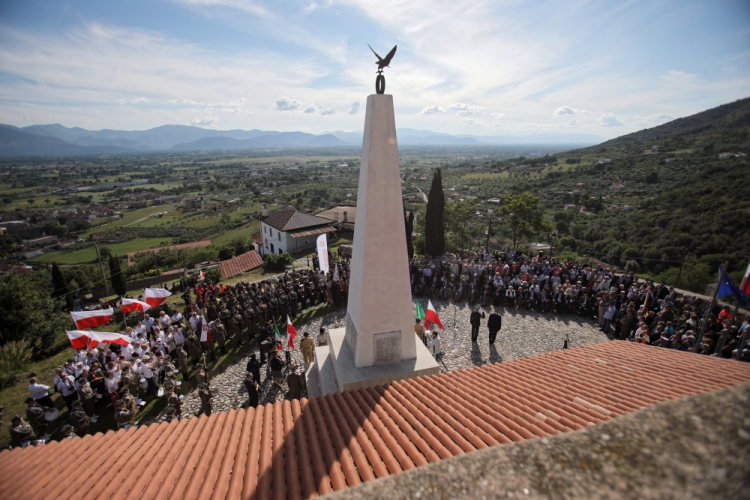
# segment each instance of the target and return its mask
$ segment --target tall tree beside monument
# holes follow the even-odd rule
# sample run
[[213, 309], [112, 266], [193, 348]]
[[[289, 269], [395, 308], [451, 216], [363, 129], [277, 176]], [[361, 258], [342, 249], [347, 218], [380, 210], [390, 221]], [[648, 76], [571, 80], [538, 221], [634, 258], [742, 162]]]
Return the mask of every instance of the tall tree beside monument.
[[109, 256], [109, 264], [111, 284], [116, 294], [121, 297], [125, 295], [126, 291], [126, 282], [125, 277], [121, 270], [119, 260], [115, 255], [111, 254]]
[[406, 239], [408, 256], [410, 260], [413, 258], [414, 252], [413, 240], [412, 239], [414, 219], [414, 212], [409, 210], [408, 216], [405, 216]]
[[444, 220], [445, 198], [443, 190], [441, 169], [437, 168], [433, 176], [432, 182], [428, 197], [425, 221], [425, 253], [432, 256], [442, 255], [445, 251], [445, 233]]
[[543, 231], [552, 231], [552, 224], [543, 218], [542, 211], [539, 207], [539, 199], [527, 192], [517, 195], [509, 196], [504, 200], [503, 205], [500, 211], [501, 215], [508, 217], [508, 225], [512, 231], [513, 243], [513, 249], [516, 249], [519, 241], [523, 238], [530, 238]]

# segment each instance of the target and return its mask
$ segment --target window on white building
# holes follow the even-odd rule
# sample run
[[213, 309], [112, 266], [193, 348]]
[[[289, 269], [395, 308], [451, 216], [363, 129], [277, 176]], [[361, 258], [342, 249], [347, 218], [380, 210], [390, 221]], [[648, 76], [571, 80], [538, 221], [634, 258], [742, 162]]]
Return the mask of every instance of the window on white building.
[[281, 235], [279, 231], [278, 234], [278, 241], [281, 241]]

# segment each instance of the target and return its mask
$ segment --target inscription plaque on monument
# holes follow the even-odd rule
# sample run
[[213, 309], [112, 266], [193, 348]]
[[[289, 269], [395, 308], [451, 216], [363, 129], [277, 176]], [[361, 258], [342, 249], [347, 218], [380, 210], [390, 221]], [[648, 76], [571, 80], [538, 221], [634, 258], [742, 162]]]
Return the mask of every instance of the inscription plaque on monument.
[[374, 365], [393, 363], [401, 360], [401, 331], [394, 331], [392, 332], [381, 333], [373, 335], [374, 355]]
[[356, 353], [357, 347], [357, 339], [358, 333], [352, 321], [352, 320], [348, 313], [346, 318], [345, 333], [345, 340], [348, 344], [353, 353]]

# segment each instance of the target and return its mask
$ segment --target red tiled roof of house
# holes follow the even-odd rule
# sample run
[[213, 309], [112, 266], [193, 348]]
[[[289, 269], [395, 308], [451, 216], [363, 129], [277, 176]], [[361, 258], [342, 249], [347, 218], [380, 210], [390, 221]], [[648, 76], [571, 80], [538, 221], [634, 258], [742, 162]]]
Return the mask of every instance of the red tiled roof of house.
[[280, 231], [289, 231], [318, 226], [326, 224], [330, 225], [333, 220], [297, 211], [292, 206], [271, 212], [264, 216], [260, 213], [253, 216], [258, 220]]
[[201, 240], [203, 241], [191, 242], [167, 246], [158, 247], [154, 248], [128, 252], [128, 265], [130, 266], [135, 262], [134, 257], [135, 255], [148, 252], [153, 253], [158, 253], [160, 250], [165, 249], [174, 250], [178, 249], [191, 248], [203, 247], [211, 245], [211, 240]]
[[219, 264], [223, 278], [228, 278], [259, 267], [263, 264], [263, 260], [258, 253], [252, 250], [228, 260], [223, 261]]
[[750, 380], [750, 364], [624, 342], [612, 341], [501, 363], [316, 398], [282, 402], [157, 425], [90, 436], [77, 440], [0, 452], [0, 498], [10, 498], [189, 499], [263, 499], [310, 498], [481, 448], [578, 429], [666, 400], [726, 387]]

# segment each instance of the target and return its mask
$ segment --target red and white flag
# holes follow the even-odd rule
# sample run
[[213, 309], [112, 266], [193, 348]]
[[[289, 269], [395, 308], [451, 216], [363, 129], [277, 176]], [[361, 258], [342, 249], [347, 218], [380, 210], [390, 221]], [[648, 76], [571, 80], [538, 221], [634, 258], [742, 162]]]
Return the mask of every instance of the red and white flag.
[[92, 347], [100, 343], [118, 344], [119, 345], [125, 346], [133, 342], [133, 339], [124, 335], [110, 332], [101, 332], [93, 331], [90, 332], [91, 342], [90, 346]]
[[158, 288], [144, 288], [144, 294], [145, 302], [149, 304], [152, 307], [157, 307], [165, 301], [171, 294], [170, 292], [164, 289]]
[[113, 315], [113, 308], [91, 311], [71, 311], [70, 313], [78, 329], [88, 328], [92, 328], [110, 323], [110, 321]]
[[749, 264], [745, 274], [741, 283], [740, 290], [746, 294], [750, 294], [750, 264]]
[[645, 315], [648, 311], [650, 307], [650, 293], [651, 295], [650, 288], [647, 292], [646, 299], [645, 297], [644, 303], [641, 309], [641, 312]]
[[207, 320], [206, 320], [205, 316], [201, 316], [201, 331], [200, 342], [212, 342], [212, 338], [210, 332]]
[[122, 303], [123, 315], [128, 314], [133, 312], [137, 310], [143, 313], [152, 307], [146, 302], [139, 301], [135, 299], [122, 298]]
[[428, 307], [426, 313], [425, 322], [425, 326], [428, 330], [430, 327], [430, 323], [435, 323], [442, 331], [444, 328], [440, 321], [439, 317], [431, 302], [428, 299]]
[[71, 331], [65, 331], [73, 347], [76, 351], [90, 347], [91, 342], [91, 338], [90, 336], [91, 332], [87, 331], [77, 330]]
[[294, 348], [294, 343], [293, 341], [297, 334], [296, 330], [293, 325], [288, 315], [287, 316], [287, 329], [288, 343], [288, 347]]

